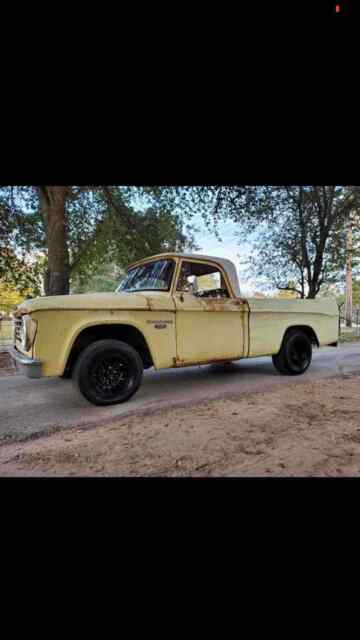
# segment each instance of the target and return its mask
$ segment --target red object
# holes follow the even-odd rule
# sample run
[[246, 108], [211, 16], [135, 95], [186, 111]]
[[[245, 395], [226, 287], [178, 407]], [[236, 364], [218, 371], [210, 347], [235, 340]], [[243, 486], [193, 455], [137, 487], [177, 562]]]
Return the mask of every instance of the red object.
[[338, 3], [335, 8], [336, 13], [340, 13], [340, 6]]

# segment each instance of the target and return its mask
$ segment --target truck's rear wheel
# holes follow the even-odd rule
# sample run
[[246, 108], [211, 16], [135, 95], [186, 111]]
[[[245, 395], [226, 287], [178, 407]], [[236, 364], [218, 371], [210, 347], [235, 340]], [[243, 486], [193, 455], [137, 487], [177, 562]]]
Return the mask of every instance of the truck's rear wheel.
[[73, 374], [73, 381], [87, 400], [96, 405], [109, 405], [121, 403], [129, 399], [138, 389], [141, 383], [143, 371], [143, 362], [135, 349], [126, 343], [117, 340], [105, 339], [92, 343], [82, 351], [77, 360]]
[[303, 331], [298, 330], [294, 330], [288, 332], [284, 339], [282, 346], [278, 354], [272, 356], [273, 364], [280, 373], [287, 375], [299, 375], [304, 373], [310, 365], [312, 358], [312, 344], [308, 337]]

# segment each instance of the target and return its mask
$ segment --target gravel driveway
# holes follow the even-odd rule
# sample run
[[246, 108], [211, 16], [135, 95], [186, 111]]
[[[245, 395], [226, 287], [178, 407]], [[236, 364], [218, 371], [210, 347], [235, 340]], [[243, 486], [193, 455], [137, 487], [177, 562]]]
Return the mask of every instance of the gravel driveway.
[[126, 417], [118, 417], [104, 426], [59, 431], [47, 437], [0, 446], [0, 476], [244, 476], [360, 476], [360, 375], [347, 377], [313, 380], [304, 384], [282, 384], [265, 391], [254, 391], [180, 408], [163, 408], [141, 418], [135, 413]]

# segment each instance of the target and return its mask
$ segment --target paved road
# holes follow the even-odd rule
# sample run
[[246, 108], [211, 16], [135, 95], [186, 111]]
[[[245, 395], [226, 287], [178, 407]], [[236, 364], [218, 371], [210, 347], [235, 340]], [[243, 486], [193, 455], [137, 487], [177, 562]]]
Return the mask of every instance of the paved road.
[[71, 380], [51, 379], [29, 380], [21, 375], [0, 377], [0, 440], [12, 437], [20, 438], [42, 433], [60, 427], [73, 427], [105, 422], [117, 416], [122, 417], [135, 413], [141, 414], [162, 408], [200, 402], [209, 399], [232, 394], [242, 395], [251, 391], [266, 389], [273, 385], [295, 383], [299, 384], [317, 379], [360, 372], [360, 344], [347, 344], [337, 348], [327, 347], [315, 351], [312, 365], [305, 375], [297, 377], [288, 377], [278, 374], [274, 368], [270, 358], [260, 358], [240, 361], [227, 367], [218, 365], [195, 367], [173, 370], [145, 371], [143, 383], [139, 391], [129, 402], [111, 407], [95, 407], [82, 398], [74, 388]]

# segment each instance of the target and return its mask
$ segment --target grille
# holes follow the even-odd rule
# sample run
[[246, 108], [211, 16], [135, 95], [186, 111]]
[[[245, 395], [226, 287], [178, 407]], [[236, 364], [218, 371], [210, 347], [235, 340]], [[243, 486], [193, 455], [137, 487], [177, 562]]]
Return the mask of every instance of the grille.
[[23, 322], [22, 318], [18, 319], [15, 319], [14, 324], [14, 334], [15, 342], [20, 341], [21, 341], [21, 335]]

